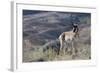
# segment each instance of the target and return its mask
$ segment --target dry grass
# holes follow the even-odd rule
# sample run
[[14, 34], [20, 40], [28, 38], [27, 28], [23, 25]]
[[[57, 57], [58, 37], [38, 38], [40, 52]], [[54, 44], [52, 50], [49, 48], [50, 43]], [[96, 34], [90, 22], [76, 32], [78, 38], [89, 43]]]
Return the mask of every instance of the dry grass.
[[[33, 51], [27, 51], [23, 53], [23, 62], [35, 62], [48, 61], [54, 61], [67, 60], [84, 60], [92, 58], [91, 57], [91, 52], [90, 45], [79, 44], [81, 45], [77, 46], [76, 47], [76, 51], [77, 49], [76, 55], [73, 59], [73, 57], [71, 53], [70, 54], [69, 51], [66, 51], [64, 55], [63, 50], [62, 51], [59, 55], [56, 53], [58, 52], [56, 52], [52, 49], [50, 48], [44, 52], [43, 53], [43, 49], [42, 48], [38, 49], [36, 49]], [[71, 52], [73, 51], [70, 50], [70, 51]], [[72, 48], [68, 48], [70, 49], [71, 49]]]

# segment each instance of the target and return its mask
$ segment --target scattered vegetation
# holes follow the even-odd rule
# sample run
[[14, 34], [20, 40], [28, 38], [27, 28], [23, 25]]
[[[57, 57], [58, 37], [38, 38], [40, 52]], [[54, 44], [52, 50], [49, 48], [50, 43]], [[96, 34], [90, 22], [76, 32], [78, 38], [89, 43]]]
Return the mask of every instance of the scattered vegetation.
[[68, 47], [67, 46], [66, 51], [64, 55], [63, 50], [59, 51], [62, 52], [58, 55], [57, 51], [54, 50], [56, 49], [49, 47], [47, 49], [46, 48], [44, 52], [44, 48], [36, 48], [36, 49], [24, 52], [23, 53], [23, 62], [34, 62], [49, 61], [53, 61], [68, 60], [77, 60], [75, 59], [80, 60], [92, 59], [91, 58], [91, 48], [89, 44], [87, 45], [83, 43], [76, 43], [78, 44], [74, 44], [76, 45], [74, 46], [76, 50], [75, 49], [76, 53], [76, 55], [73, 59], [72, 52], [71, 54], [72, 51], [70, 47]]

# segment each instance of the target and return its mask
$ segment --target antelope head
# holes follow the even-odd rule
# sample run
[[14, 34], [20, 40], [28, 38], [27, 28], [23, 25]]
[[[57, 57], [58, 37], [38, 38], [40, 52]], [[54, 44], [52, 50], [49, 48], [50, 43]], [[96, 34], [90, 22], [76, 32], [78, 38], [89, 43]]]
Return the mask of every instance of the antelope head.
[[71, 30], [75, 33], [75, 37], [78, 36], [79, 38], [79, 29], [78, 24], [73, 24], [73, 30]]

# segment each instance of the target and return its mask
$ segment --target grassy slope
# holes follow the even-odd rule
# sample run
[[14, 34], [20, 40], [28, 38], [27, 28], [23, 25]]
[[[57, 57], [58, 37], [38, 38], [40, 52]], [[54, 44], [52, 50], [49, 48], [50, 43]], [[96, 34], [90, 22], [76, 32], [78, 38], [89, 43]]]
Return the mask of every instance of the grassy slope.
[[[44, 52], [44, 48], [41, 48], [43, 47], [36, 49], [38, 48], [36, 48], [32, 50], [32, 48], [29, 52], [29, 50], [23, 53], [23, 61], [26, 62], [41, 61], [48, 61], [63, 60], [74, 60], [78, 59], [78, 60], [82, 59], [83, 60], [92, 58], [91, 57], [91, 49], [90, 45], [91, 47], [90, 38], [91, 40], [90, 35], [90, 28], [88, 27], [83, 29], [80, 31], [81, 35], [80, 33], [80, 38], [78, 38], [73, 42], [75, 42], [74, 49], [75, 47], [77, 51], [76, 54], [77, 54], [75, 58], [73, 58], [72, 54], [70, 54], [67, 50], [65, 54], [63, 54], [63, 49], [60, 55], [57, 55], [57, 51], [53, 50], [55, 49], [55, 46], [52, 50], [51, 45], [55, 43], [56, 45], [56, 42], [51, 43], [45, 46], [48, 46], [48, 50], [47, 48]], [[71, 53], [71, 49], [69, 46], [68, 48]]]

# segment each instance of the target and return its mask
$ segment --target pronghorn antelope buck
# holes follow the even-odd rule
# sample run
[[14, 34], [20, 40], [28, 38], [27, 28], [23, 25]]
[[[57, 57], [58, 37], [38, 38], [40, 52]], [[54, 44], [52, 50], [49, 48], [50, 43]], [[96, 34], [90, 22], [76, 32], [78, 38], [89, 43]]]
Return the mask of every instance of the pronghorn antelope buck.
[[64, 32], [59, 36], [60, 46], [59, 54], [60, 53], [62, 48], [65, 54], [65, 49], [62, 47], [64, 47], [64, 43], [70, 41], [71, 43], [72, 51], [72, 55], [75, 55], [75, 48], [73, 46], [73, 39], [74, 41], [75, 37], [79, 37], [79, 35], [78, 30], [79, 32], [78, 24], [73, 24], [73, 29], [72, 30], [67, 32]]

